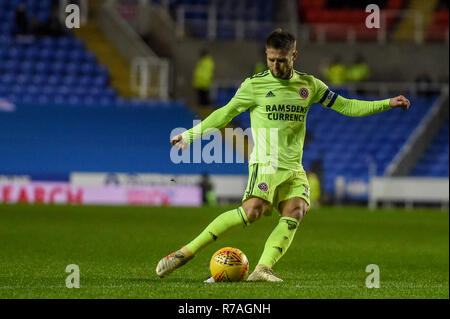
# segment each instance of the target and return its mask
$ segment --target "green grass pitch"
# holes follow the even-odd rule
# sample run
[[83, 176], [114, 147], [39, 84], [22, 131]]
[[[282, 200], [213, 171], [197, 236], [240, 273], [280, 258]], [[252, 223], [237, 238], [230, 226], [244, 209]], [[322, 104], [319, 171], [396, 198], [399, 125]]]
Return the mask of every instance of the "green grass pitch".
[[[241, 228], [234, 229], [199, 253], [192, 261], [166, 278], [160, 280], [155, 273], [155, 267], [159, 259], [191, 240], [216, 216], [231, 207], [197, 208], [146, 207], [112, 207], [21, 205], [0, 205], [0, 298], [136, 298], [185, 299], [196, 298], [251, 299], [358, 298], [449, 298], [449, 212], [436, 209], [379, 209], [372, 211], [362, 207], [324, 207], [313, 210], [303, 220], [290, 248], [273, 270], [285, 281], [281, 283], [202, 283], [209, 276], [209, 259], [215, 251], [226, 246], [238, 247], [245, 252], [249, 260], [251, 272], [257, 263], [267, 237], [277, 222], [277, 216], [265, 217], [245, 229]], [[65, 285], [68, 264], [78, 264], [80, 271], [80, 289], [68, 289]], [[378, 265], [380, 272], [380, 288], [366, 288], [366, 267], [369, 263]]]

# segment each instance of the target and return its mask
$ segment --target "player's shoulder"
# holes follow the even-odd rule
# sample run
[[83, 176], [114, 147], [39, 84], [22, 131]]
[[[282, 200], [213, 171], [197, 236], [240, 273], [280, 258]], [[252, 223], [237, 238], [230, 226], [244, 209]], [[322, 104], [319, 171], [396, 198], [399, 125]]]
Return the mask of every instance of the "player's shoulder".
[[294, 72], [297, 77], [301, 79], [313, 81], [317, 78], [314, 75], [308, 74], [304, 72], [300, 72], [300, 71], [294, 69]]
[[295, 70], [294, 69], [294, 73], [297, 78], [297, 83], [301, 83], [301, 85], [305, 85], [314, 90], [320, 88], [325, 85], [320, 79], [313, 75], [302, 72]]
[[257, 80], [262, 79], [266, 77], [270, 74], [268, 69], [263, 71], [262, 72], [256, 73], [249, 77], [248, 79], [251, 80]]

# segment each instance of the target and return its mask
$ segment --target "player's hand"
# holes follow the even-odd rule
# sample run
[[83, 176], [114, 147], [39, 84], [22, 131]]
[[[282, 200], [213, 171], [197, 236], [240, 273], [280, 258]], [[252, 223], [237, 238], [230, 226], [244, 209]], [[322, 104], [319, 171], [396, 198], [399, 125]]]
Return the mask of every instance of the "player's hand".
[[171, 145], [176, 146], [178, 150], [183, 150], [185, 149], [187, 145], [185, 141], [183, 139], [181, 134], [174, 136], [170, 141]]
[[409, 109], [410, 105], [410, 101], [406, 98], [404, 96], [400, 95], [401, 96], [394, 97], [390, 99], [389, 103], [392, 108], [399, 107], [400, 107], [404, 110], [405, 110]]

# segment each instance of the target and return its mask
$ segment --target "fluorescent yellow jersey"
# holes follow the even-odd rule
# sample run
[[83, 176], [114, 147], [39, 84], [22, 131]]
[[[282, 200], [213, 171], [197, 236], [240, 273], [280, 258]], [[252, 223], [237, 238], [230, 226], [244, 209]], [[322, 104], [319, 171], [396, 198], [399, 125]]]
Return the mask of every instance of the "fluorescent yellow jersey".
[[313, 76], [293, 70], [291, 79], [282, 79], [274, 77], [268, 69], [245, 80], [229, 103], [215, 111], [195, 127], [182, 134], [183, 139], [189, 143], [202, 136], [205, 130], [213, 128], [220, 129], [227, 125], [236, 116], [249, 108], [250, 112], [252, 135], [255, 145], [249, 160], [250, 163], [271, 164], [270, 166], [275, 168], [279, 167], [297, 171], [303, 171], [302, 162], [303, 147], [306, 129], [306, 120], [309, 109], [312, 104], [317, 103], [348, 116], [366, 116], [390, 109], [389, 99], [377, 101], [363, 101], [344, 98], [333, 92], [321, 81]]

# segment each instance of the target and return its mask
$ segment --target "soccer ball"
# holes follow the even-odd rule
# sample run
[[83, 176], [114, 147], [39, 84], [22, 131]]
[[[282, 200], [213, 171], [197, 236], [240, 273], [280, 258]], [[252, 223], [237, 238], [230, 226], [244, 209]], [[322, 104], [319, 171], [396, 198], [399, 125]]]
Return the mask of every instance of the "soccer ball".
[[248, 264], [248, 260], [245, 254], [240, 250], [236, 248], [229, 247], [225, 247], [217, 251], [212, 257], [210, 263], [210, 272], [215, 282], [236, 282], [244, 280], [247, 277], [249, 265]]

